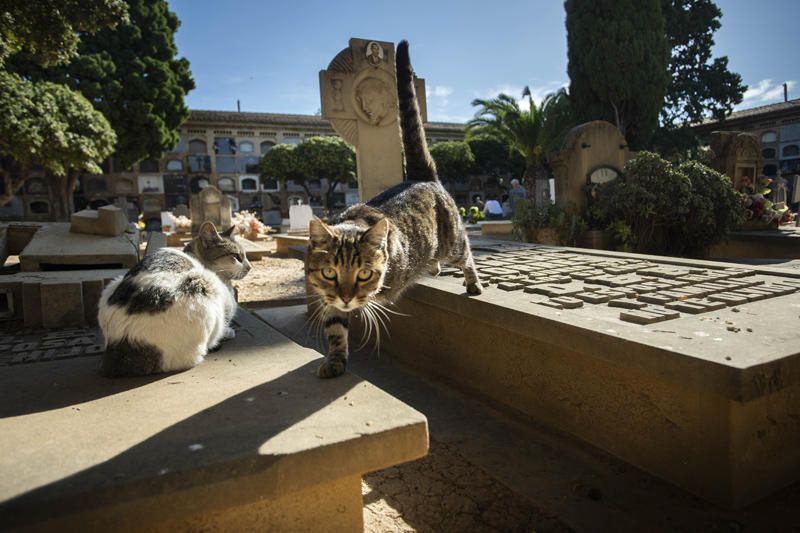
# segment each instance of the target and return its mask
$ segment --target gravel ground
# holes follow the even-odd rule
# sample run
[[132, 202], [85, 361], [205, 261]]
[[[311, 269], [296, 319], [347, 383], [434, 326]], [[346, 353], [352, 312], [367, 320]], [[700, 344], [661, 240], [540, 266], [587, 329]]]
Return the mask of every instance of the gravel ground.
[[571, 531], [554, 517], [549, 517], [465, 459], [452, 447], [431, 439], [429, 453], [425, 458], [365, 476], [361, 482], [364, 505], [364, 530], [369, 533], [420, 532], [468, 532], [472, 533], [507, 532], [559, 532]]
[[290, 299], [305, 296], [304, 267], [302, 260], [267, 256], [257, 261], [251, 261], [252, 269], [244, 279], [232, 282], [238, 291], [239, 303], [262, 301]]
[[[304, 271], [303, 262], [299, 260], [274, 256], [267, 256], [257, 261], [251, 261], [252, 269], [243, 280], [236, 281], [232, 284], [237, 288], [239, 303], [278, 300], [283, 300], [305, 296]], [[265, 241], [262, 245], [275, 247], [274, 241]]]

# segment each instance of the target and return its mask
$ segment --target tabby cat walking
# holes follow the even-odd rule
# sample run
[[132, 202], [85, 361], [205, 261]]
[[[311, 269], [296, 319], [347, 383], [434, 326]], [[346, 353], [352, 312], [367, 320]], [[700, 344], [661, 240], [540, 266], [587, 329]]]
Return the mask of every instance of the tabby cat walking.
[[328, 343], [328, 353], [317, 374], [324, 378], [339, 376], [345, 372], [349, 352], [348, 333], [350, 314], [357, 309], [375, 328], [386, 315], [386, 305], [395, 302], [406, 288], [426, 272], [438, 272], [440, 262], [463, 268], [467, 293], [475, 295], [483, 291], [475, 269], [467, 236], [454, 201], [438, 180], [434, 162], [429, 153], [414, 87], [414, 76], [410, 61], [407, 42], [403, 41], [397, 46], [396, 57], [399, 115], [405, 158], [407, 181], [385, 191], [365, 204], [354, 205], [341, 214], [335, 224], [329, 226], [317, 218], [310, 222], [310, 238], [306, 272], [307, 282], [319, 298], [320, 306], [314, 318], [322, 322]]
[[106, 342], [106, 351], [103, 357], [101, 373], [109, 377], [148, 374], [189, 369], [201, 362], [206, 354], [224, 339], [232, 338], [235, 334], [230, 324], [237, 308], [230, 280], [243, 278], [251, 268], [243, 249], [231, 236], [232, 228], [220, 235], [210, 221], [201, 226], [197, 237], [181, 251], [163, 248], [147, 256], [127, 273], [111, 282], [102, 293], [99, 305], [98, 321]]

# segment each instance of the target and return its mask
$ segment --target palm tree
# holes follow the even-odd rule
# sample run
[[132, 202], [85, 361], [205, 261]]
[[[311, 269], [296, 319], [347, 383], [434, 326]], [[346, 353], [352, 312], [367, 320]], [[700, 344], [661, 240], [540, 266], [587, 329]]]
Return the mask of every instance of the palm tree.
[[525, 158], [526, 166], [523, 178], [526, 187], [537, 205], [548, 198], [547, 183], [549, 172], [546, 158], [548, 153], [560, 147], [565, 135], [575, 124], [567, 92], [563, 88], [554, 93], [548, 94], [538, 106], [533, 100], [529, 88], [525, 87], [521, 97], [528, 99], [528, 110], [521, 109], [517, 100], [503, 93], [492, 99], [475, 99], [471, 105], [480, 108], [473, 119], [467, 123], [467, 139], [480, 135], [495, 137], [508, 145], [511, 152], [517, 151]]

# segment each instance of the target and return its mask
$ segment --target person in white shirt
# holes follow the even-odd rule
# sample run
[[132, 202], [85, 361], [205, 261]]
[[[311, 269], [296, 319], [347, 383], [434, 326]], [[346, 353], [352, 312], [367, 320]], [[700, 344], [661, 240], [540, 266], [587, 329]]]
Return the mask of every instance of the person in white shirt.
[[502, 219], [503, 215], [503, 210], [501, 204], [497, 200], [495, 196], [489, 196], [486, 202], [484, 207], [483, 212], [486, 216], [486, 220], [497, 220]]

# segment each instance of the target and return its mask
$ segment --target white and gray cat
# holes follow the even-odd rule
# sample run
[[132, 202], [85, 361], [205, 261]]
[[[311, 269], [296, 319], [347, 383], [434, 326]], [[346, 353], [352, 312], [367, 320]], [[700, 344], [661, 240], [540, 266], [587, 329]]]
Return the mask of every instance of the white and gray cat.
[[200, 363], [208, 352], [235, 334], [230, 326], [237, 304], [229, 281], [243, 278], [251, 268], [243, 249], [231, 236], [233, 227], [220, 235], [212, 222], [205, 222], [194, 239], [181, 251], [165, 248], [147, 256], [127, 273], [111, 282], [103, 291], [99, 304], [98, 321], [106, 342], [106, 351], [103, 357], [101, 373], [108, 377], [140, 375], [189, 369]]

